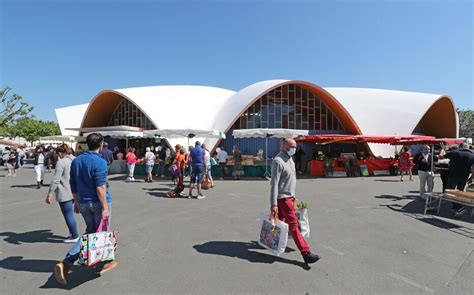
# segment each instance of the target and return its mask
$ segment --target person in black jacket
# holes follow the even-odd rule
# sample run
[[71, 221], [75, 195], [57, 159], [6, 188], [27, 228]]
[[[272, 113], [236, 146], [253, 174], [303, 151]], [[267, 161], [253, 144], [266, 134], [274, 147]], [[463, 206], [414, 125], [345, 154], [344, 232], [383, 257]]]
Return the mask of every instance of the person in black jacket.
[[[448, 182], [447, 189], [457, 189], [463, 191], [469, 178], [469, 174], [471, 173], [471, 166], [474, 165], [474, 153], [470, 151], [467, 143], [462, 143], [458, 150], [450, 151], [444, 156], [450, 160], [449, 165]], [[461, 205], [453, 202], [453, 216], [457, 218], [462, 216], [467, 213], [467, 210]]]
[[419, 178], [420, 182], [420, 188], [419, 190], [420, 196], [424, 201], [426, 198], [425, 193], [432, 193], [434, 185], [434, 174], [432, 170], [432, 157], [429, 146], [425, 145], [420, 153], [416, 154], [413, 160], [413, 162], [417, 165]]

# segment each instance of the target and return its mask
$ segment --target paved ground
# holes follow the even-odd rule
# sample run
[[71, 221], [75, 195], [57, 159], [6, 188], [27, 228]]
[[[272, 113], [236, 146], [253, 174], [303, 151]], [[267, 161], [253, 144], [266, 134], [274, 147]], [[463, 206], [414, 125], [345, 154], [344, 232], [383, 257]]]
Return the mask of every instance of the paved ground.
[[[393, 177], [333, 179], [307, 179], [298, 181], [298, 191], [300, 198], [310, 203], [311, 247], [323, 258], [309, 269], [304, 265], [297, 250], [277, 257], [255, 245], [258, 229], [257, 218], [261, 212], [267, 212], [269, 182], [257, 180], [239, 181], [219, 181], [213, 190], [206, 192], [207, 198], [203, 200], [171, 199], [162, 198], [170, 182], [157, 182], [150, 184], [144, 182], [124, 183], [121, 176], [112, 176], [110, 181], [113, 198], [113, 222], [121, 237], [118, 253], [119, 267], [101, 277], [94, 276], [87, 268], [75, 266], [70, 276], [70, 284], [65, 288], [60, 287], [51, 275], [54, 264], [63, 257], [69, 246], [61, 242], [67, 231], [57, 204], [48, 206], [43, 201], [48, 188], [35, 189], [33, 168], [27, 166], [14, 178], [6, 178], [4, 169], [0, 173], [0, 242], [1, 250], [0, 273], [0, 294], [62, 294], [67, 292], [75, 294], [156, 294], [163, 293], [186, 294], [252, 293], [313, 294], [472, 294], [474, 287], [474, 221], [471, 217], [459, 222], [451, 219], [421, 215], [421, 204], [416, 198], [418, 182], [399, 182]], [[441, 214], [447, 217], [450, 206], [446, 203]], [[83, 220], [78, 215], [80, 230], [84, 229]], [[296, 248], [291, 240], [288, 247]], [[437, 178], [436, 190], [441, 186]]]

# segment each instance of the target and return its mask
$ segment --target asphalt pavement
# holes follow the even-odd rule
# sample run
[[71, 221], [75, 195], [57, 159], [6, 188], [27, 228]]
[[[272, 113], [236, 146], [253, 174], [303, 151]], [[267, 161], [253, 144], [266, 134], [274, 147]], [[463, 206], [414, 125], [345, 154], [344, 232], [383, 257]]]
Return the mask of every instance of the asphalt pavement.
[[[36, 189], [34, 171], [30, 165], [20, 169], [17, 177], [5, 177], [6, 171], [0, 170], [0, 294], [7, 294], [303, 294], [474, 294], [474, 219], [470, 216], [457, 221], [450, 217], [450, 203], [444, 203], [439, 216], [422, 215], [423, 204], [418, 198], [418, 180], [399, 182], [397, 177], [381, 177], [322, 179], [300, 179], [297, 188], [298, 198], [310, 204], [309, 213], [311, 236], [308, 240], [312, 250], [323, 258], [309, 267], [305, 265], [293, 241], [289, 240], [287, 252], [278, 257], [256, 245], [259, 214], [269, 210], [269, 182], [261, 179], [216, 181], [216, 187], [205, 192], [206, 198], [202, 200], [181, 198], [169, 199], [163, 196], [171, 187], [169, 179], [146, 184], [141, 178], [132, 183], [125, 182], [122, 175], [110, 175], [110, 190], [113, 197], [112, 210], [113, 228], [121, 233], [117, 254], [118, 267], [102, 276], [95, 276], [87, 267], [74, 266], [69, 276], [69, 284], [65, 287], [58, 285], [52, 275], [53, 266], [62, 259], [71, 245], [61, 242], [68, 233], [58, 204], [47, 205], [44, 201], [48, 187]], [[80, 231], [85, 230], [81, 215], [76, 215]], [[435, 191], [441, 190], [440, 178], [436, 178]], [[47, 173], [45, 183], [49, 183], [52, 175]]]

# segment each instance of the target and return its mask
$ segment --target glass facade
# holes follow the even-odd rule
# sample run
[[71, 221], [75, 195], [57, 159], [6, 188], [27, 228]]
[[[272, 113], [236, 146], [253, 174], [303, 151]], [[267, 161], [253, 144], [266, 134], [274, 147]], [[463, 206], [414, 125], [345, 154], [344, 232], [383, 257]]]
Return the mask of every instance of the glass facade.
[[113, 113], [108, 125], [111, 126], [116, 126], [123, 125], [143, 128], [144, 130], [156, 129], [156, 128], [146, 115], [141, 112], [135, 105], [128, 100], [124, 98]]
[[275, 89], [265, 94], [246, 110], [234, 124], [232, 129], [272, 128], [281, 128], [324, 131], [344, 131], [344, 128], [337, 117], [319, 97], [306, 88], [292, 84], [288, 84]]

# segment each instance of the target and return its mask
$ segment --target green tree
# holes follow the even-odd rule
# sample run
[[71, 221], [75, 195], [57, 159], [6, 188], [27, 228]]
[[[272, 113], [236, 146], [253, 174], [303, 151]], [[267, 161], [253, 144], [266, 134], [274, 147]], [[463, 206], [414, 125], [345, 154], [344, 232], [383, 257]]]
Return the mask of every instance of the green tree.
[[474, 135], [474, 110], [464, 109], [457, 109], [457, 111], [459, 119], [459, 136], [462, 137], [473, 137]]
[[22, 118], [17, 120], [8, 128], [9, 132], [8, 131], [9, 135], [14, 137], [17, 136], [22, 137], [31, 142], [38, 140], [40, 137], [57, 135], [60, 134], [60, 129], [57, 123], [52, 121], [44, 121], [33, 118]]
[[0, 90], [0, 99], [2, 107], [0, 110], [0, 130], [8, 126], [18, 119], [25, 118], [32, 112], [33, 108], [28, 103], [23, 101], [23, 97], [17, 94], [11, 94], [11, 88], [7, 86]]

